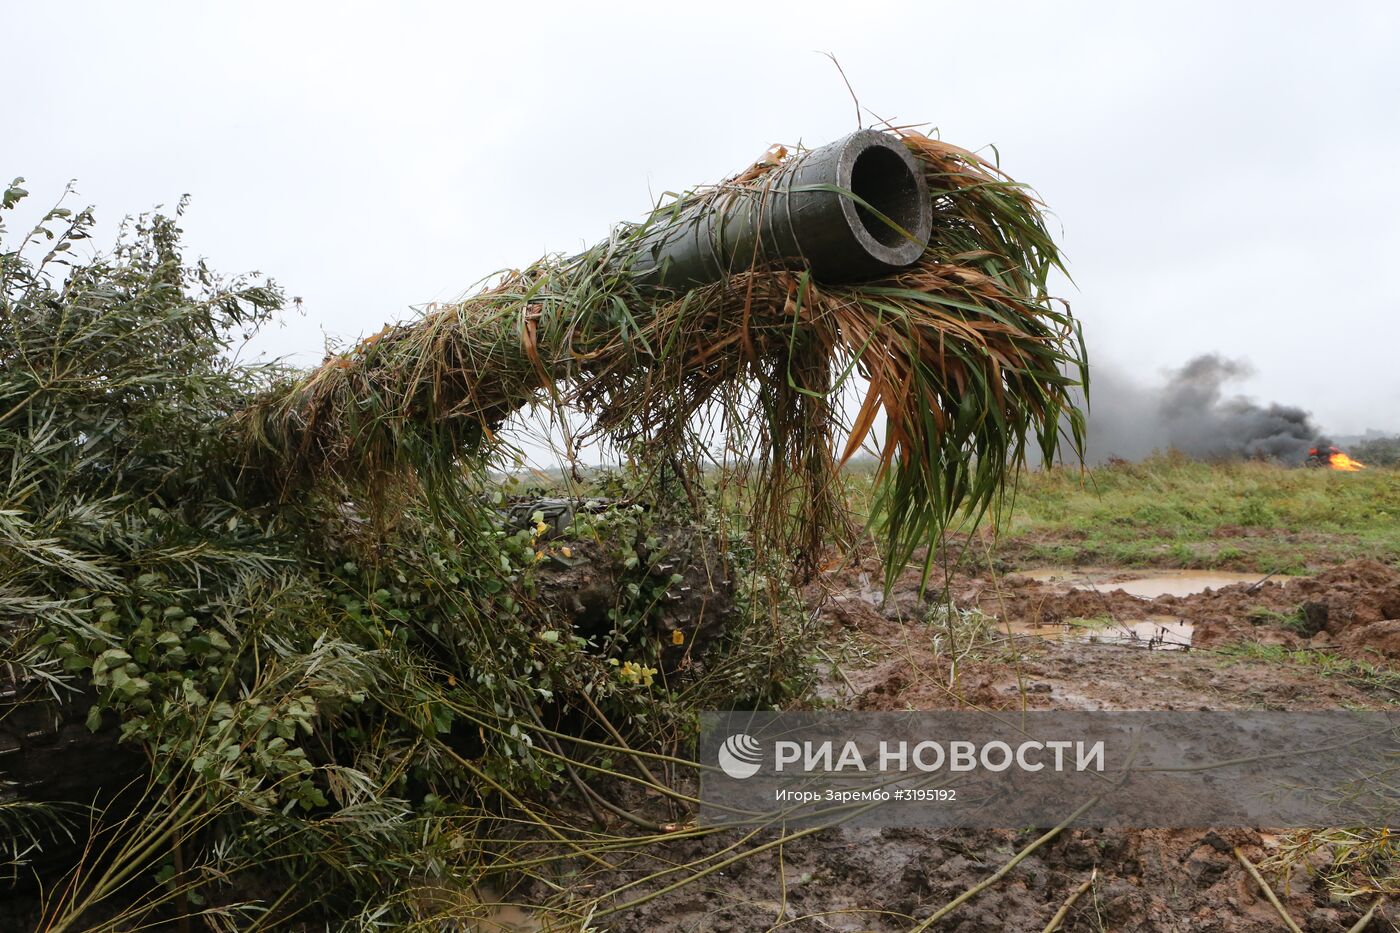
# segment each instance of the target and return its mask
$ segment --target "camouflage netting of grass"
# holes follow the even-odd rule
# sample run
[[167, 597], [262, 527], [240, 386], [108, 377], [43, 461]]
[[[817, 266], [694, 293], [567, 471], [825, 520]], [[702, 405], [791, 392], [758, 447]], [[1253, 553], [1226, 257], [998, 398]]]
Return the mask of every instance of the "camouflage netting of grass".
[[[0, 738], [22, 746], [0, 769], [26, 779], [0, 791], [0, 826], [14, 889], [48, 930], [124, 928], [188, 915], [213, 929], [402, 927], [469, 915], [483, 878], [550, 877], [564, 863], [604, 864], [616, 846], [692, 832], [684, 755], [698, 709], [782, 704], [805, 687], [812, 641], [792, 585], [846, 529], [837, 466], [847, 427], [856, 445], [885, 414], [879, 523], [895, 567], [962, 510], [984, 510], [1033, 444], [1053, 453], [1066, 416], [1076, 445], [1082, 421], [1066, 392], [1082, 375], [1082, 348], [1072, 318], [1051, 305], [1044, 282], [1058, 258], [1035, 201], [975, 155], [909, 132], [934, 194], [935, 236], [919, 264], [879, 282], [823, 287], [799, 269], [761, 269], [680, 295], [646, 294], [614, 259], [644, 228], [628, 226], [582, 257], [546, 259], [470, 298], [389, 329], [306, 374], [231, 362], [230, 349], [278, 313], [283, 295], [261, 278], [223, 279], [181, 256], [177, 219], [156, 215], [130, 222], [114, 253], [79, 259], [93, 216], [60, 208], [0, 252], [0, 678]], [[637, 454], [614, 491], [621, 507], [578, 512], [566, 530], [504, 522], [499, 428], [509, 414], [532, 404], [582, 412], [599, 435]], [[105, 764], [101, 791], [56, 795], [40, 763], [84, 760], [94, 747]], [[611, 909], [607, 892], [571, 893], [561, 887], [552, 908], [573, 924]], [[719, 618], [666, 616], [700, 567]], [[853, 425], [845, 425], [837, 396], [856, 374], [870, 387]], [[662, 463], [684, 481], [663, 488], [654, 480]], [[7, 212], [25, 196], [16, 182], [3, 195]], [[641, 787], [651, 805], [645, 812], [625, 802]], [[36, 751], [35, 734], [63, 737]]]
[[[655, 294], [634, 282], [626, 257], [655, 228], [692, 203], [754, 190], [781, 162], [761, 163], [724, 184], [692, 192], [578, 256], [546, 258], [465, 301], [431, 308], [417, 320], [387, 327], [291, 385], [281, 386], [238, 416], [250, 473], [285, 494], [327, 476], [361, 477], [486, 445], [508, 414], [541, 403], [583, 412], [595, 432], [630, 449], [643, 445], [655, 460], [703, 467], [718, 455], [740, 470], [752, 468], [753, 526], [764, 540], [810, 565], [828, 542], [846, 538], [835, 468], [839, 449], [849, 456], [884, 417], [886, 438], [879, 463], [886, 493], [877, 504], [890, 567], [901, 566], [961, 509], [985, 510], [1032, 444], [1048, 462], [1065, 435], [1078, 450], [1084, 424], [1068, 389], [1088, 379], [1082, 342], [1074, 319], [1046, 293], [1047, 276], [1061, 261], [1035, 198], [978, 156], [920, 133], [899, 134], [923, 169], [933, 202], [933, 236], [918, 263], [885, 279], [835, 287], [819, 284], [800, 268], [764, 268], [679, 294]], [[859, 376], [865, 402], [849, 425], [836, 399]]]

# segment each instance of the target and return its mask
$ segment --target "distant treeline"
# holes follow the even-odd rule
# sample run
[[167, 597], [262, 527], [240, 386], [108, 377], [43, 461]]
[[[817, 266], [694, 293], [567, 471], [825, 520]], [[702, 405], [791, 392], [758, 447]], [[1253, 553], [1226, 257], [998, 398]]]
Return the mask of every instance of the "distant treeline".
[[1378, 437], [1373, 436], [1357, 442], [1351, 446], [1349, 453], [1352, 457], [1371, 466], [1400, 466], [1400, 435]]

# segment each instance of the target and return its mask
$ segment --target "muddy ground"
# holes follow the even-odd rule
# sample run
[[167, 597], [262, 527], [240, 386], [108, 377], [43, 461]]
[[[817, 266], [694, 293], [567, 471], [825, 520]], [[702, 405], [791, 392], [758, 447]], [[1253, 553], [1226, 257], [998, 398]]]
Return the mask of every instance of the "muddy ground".
[[[857, 710], [1000, 708], [1150, 710], [1312, 709], [1385, 706], [1400, 701], [1400, 679], [1389, 674], [1400, 655], [1400, 570], [1360, 560], [1305, 578], [1183, 580], [1181, 574], [1149, 575], [1131, 571], [1051, 571], [1031, 575], [978, 570], [956, 570], [947, 589], [960, 613], [940, 610], [945, 595], [920, 596], [917, 575], [902, 577], [890, 601], [881, 601], [875, 564], [831, 572], [807, 594], [826, 621], [840, 656], [818, 691], [818, 702]], [[906, 930], [997, 870], [1039, 831], [844, 830], [822, 831], [734, 863], [672, 893], [660, 893], [662, 882], [648, 882], [626, 892], [626, 900], [657, 893], [655, 899], [596, 921], [599, 927], [623, 931]], [[1067, 830], [935, 927], [951, 931], [1042, 930], [1074, 889], [1094, 878], [1059, 928], [1066, 931], [1276, 931], [1285, 927], [1232, 852], [1236, 846], [1257, 863], [1277, 853], [1282, 831], [1201, 830]], [[1348, 931], [1375, 898], [1337, 901], [1323, 877], [1329, 856], [1322, 852], [1271, 881], [1302, 930]], [[738, 838], [721, 835], [677, 843], [632, 859], [596, 882], [609, 885], [641, 878], [660, 867], [715, 855]], [[1240, 644], [1274, 645], [1356, 660], [1361, 665], [1292, 663], [1281, 652], [1241, 651]], [[1368, 930], [1399, 929], [1400, 911], [1374, 919]]]

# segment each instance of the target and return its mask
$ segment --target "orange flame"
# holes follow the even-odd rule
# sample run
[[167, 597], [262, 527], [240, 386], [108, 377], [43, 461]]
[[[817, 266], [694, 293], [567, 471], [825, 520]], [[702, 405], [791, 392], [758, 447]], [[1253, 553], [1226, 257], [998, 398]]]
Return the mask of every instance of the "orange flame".
[[1354, 460], [1344, 453], [1338, 452], [1331, 454], [1329, 458], [1329, 465], [1332, 470], [1353, 472], [1366, 469], [1366, 465], [1358, 461]]

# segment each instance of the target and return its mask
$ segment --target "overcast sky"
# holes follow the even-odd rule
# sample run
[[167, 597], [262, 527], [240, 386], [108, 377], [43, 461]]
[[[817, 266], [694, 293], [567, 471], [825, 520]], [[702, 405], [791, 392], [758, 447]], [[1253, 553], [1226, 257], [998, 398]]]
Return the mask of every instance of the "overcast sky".
[[1037, 189], [1054, 212], [1075, 281], [1056, 284], [1083, 320], [1093, 360], [1113, 362], [1147, 382], [1205, 350], [1250, 360], [1257, 374], [1239, 388], [1260, 399], [1301, 404], [1334, 434], [1400, 428], [1400, 301], [1390, 275], [1400, 240], [1400, 3], [820, 3], [395, 3], [5, 2], [0, 2], [0, 172], [27, 177], [36, 202], [53, 199], [71, 177], [111, 230], [122, 215], [194, 196], [185, 226], [191, 248], [223, 272], [266, 271], [302, 300], [305, 313], [259, 339], [258, 350], [313, 364], [329, 338], [348, 341], [410, 314], [410, 305], [455, 297], [493, 271], [595, 242], [615, 221], [639, 217], [659, 193], [714, 180], [744, 167], [774, 142], [822, 143], [856, 128], [856, 109], [824, 50], [838, 56], [864, 107], [889, 120], [933, 123], [947, 140], [972, 148], [995, 145], [1006, 170]]

